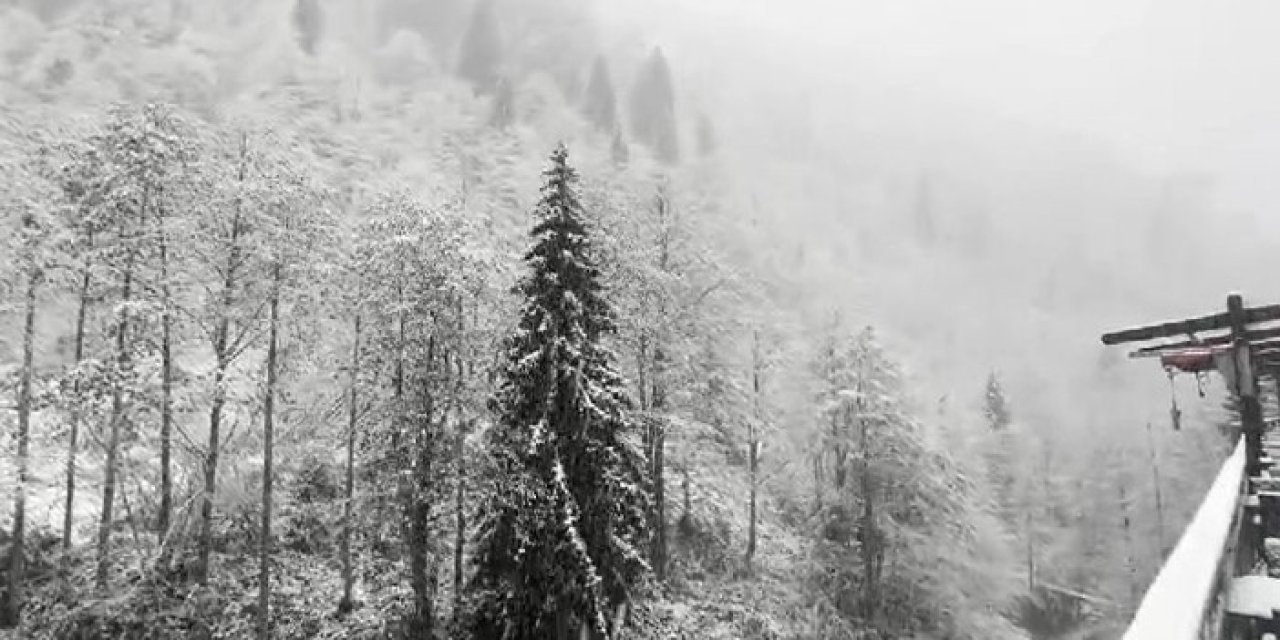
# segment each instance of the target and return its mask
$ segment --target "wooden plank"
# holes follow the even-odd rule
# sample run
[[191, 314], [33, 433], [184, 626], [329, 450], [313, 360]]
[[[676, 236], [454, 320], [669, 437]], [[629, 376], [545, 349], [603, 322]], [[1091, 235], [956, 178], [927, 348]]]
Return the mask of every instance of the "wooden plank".
[[1201, 628], [1218, 595], [1219, 571], [1227, 560], [1240, 496], [1240, 488], [1244, 478], [1245, 448], [1241, 438], [1232, 454], [1222, 466], [1217, 477], [1195, 515], [1143, 598], [1125, 635], [1123, 640], [1199, 640]]
[[1273, 619], [1275, 610], [1280, 609], [1280, 579], [1272, 578], [1262, 575], [1247, 575], [1234, 578], [1229, 587], [1226, 609], [1228, 613], [1252, 618], [1269, 620]]
[[1280, 319], [1280, 304], [1249, 308], [1245, 310], [1247, 321], [1249, 324], [1253, 324], [1272, 321]]
[[1269, 343], [1274, 344], [1278, 343], [1277, 338], [1280, 338], [1280, 327], [1273, 326], [1271, 327], [1253, 328], [1246, 330], [1246, 337], [1251, 343], [1260, 344], [1265, 344]]
[[[1240, 294], [1232, 294], [1228, 300], [1229, 311], [1196, 318], [1165, 322], [1107, 333], [1102, 336], [1103, 345], [1114, 345], [1118, 344], [1231, 329], [1233, 325], [1242, 323], [1246, 325], [1276, 320], [1280, 320], [1280, 304], [1245, 309]], [[1222, 344], [1231, 342], [1231, 338], [1227, 336]], [[1236, 330], [1243, 330], [1243, 326], [1236, 326]]]
[[1101, 341], [1105, 345], [1112, 345], [1185, 335], [1226, 329], [1230, 328], [1231, 315], [1225, 313], [1218, 313], [1214, 315], [1191, 319], [1166, 322], [1140, 327], [1124, 329], [1104, 334]]
[[[1228, 333], [1219, 335], [1204, 337], [1197, 341], [1182, 341], [1149, 346], [1138, 349], [1135, 353], [1140, 354], [1158, 353], [1167, 350], [1176, 350], [1197, 347], [1206, 347], [1227, 345], [1232, 342], [1232, 336]], [[1268, 327], [1264, 328], [1246, 329], [1245, 334], [1246, 339], [1255, 344], [1259, 343], [1266, 344], [1266, 341], [1280, 339], [1280, 327]], [[1280, 344], [1279, 340], [1271, 344]]]

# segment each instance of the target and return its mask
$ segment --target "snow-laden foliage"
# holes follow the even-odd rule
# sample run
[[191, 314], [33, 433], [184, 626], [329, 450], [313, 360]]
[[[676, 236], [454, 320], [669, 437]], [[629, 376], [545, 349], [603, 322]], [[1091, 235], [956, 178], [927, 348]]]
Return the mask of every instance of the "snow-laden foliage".
[[615, 633], [615, 610], [633, 598], [648, 567], [642, 550], [647, 537], [648, 498], [642, 456], [634, 440], [634, 426], [627, 413], [631, 403], [604, 339], [616, 331], [613, 307], [606, 298], [577, 188], [577, 176], [562, 145], [552, 154], [531, 234], [533, 246], [524, 256], [530, 270], [515, 288], [524, 301], [517, 329], [506, 344], [507, 362], [495, 403], [498, 421], [492, 433], [491, 454], [499, 471], [480, 529], [470, 631], [476, 638], [542, 638], [585, 627], [598, 638]]
[[820, 553], [832, 566], [816, 578], [817, 587], [838, 611], [857, 616], [891, 638], [906, 633], [937, 633], [966, 638], [1018, 638], [1014, 626], [989, 609], [983, 613], [977, 603], [1003, 603], [1011, 596], [1007, 581], [1008, 561], [999, 524], [984, 513], [981, 497], [965, 466], [946, 454], [909, 410], [899, 368], [889, 359], [869, 327], [852, 336], [833, 335], [816, 362], [824, 384], [818, 396], [818, 435], [823, 453], [817, 463], [831, 490], [827, 504], [819, 505], [821, 533]]
[[[812, 142], [813, 127], [769, 109], [715, 111], [714, 77], [691, 87], [688, 48], [640, 40], [621, 45], [575, 0], [382, 2], [63, 0], [0, 7], [0, 156], [4, 212], [0, 269], [0, 557], [14, 556], [12, 511], [26, 510], [26, 597], [19, 637], [246, 637], [268, 616], [275, 638], [457, 637], [487, 612], [525, 611], [523, 635], [542, 637], [555, 623], [616, 631], [622, 601], [624, 638], [1018, 637], [1014, 624], [1044, 634], [1120, 619], [1191, 511], [1219, 444], [1209, 416], [1188, 416], [1179, 435], [1143, 431], [1112, 415], [1123, 380], [1012, 367], [1008, 355], [1061, 328], [1048, 314], [980, 336], [993, 309], [1020, 299], [1038, 243], [1011, 262], [974, 256], [1026, 230], [943, 172], [930, 172], [928, 261], [910, 230], [919, 170], [883, 166], [874, 147], [852, 167], [819, 153], [772, 154], [773, 142], [742, 140], [743, 119], [763, 112], [780, 139]], [[1121, 276], [1100, 291], [1060, 255], [1037, 305], [1125, 297]], [[827, 365], [809, 366], [827, 336], [814, 325], [835, 307], [882, 330], [883, 349], [867, 336], [836, 335]], [[561, 139], [572, 143], [583, 182], [575, 205], [566, 171], [538, 189], [543, 155]], [[18, 403], [30, 373], [29, 482], [17, 507]], [[23, 366], [27, 273], [41, 265], [31, 367]], [[524, 589], [517, 573], [476, 573], [496, 556], [537, 583]], [[938, 315], [933, 290], [974, 292]], [[1000, 369], [999, 402], [981, 383], [994, 367]], [[1109, 393], [1077, 398], [1057, 391], [1101, 386]], [[269, 412], [275, 461], [264, 469]], [[268, 610], [257, 604], [266, 556]], [[263, 512], [264, 476], [272, 479], [271, 512]], [[1083, 472], [1106, 459], [1107, 473]]]

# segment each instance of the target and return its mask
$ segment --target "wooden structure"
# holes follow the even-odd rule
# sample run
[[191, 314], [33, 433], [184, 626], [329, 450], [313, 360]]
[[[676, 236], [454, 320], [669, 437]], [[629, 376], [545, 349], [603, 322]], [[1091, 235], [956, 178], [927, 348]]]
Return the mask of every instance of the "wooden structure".
[[1272, 452], [1280, 458], [1280, 439], [1268, 439], [1269, 426], [1264, 419], [1259, 377], [1265, 374], [1280, 381], [1280, 326], [1262, 326], [1280, 320], [1280, 305], [1247, 308], [1240, 294], [1228, 296], [1226, 312], [1123, 330], [1101, 336], [1106, 345], [1186, 338], [1145, 346], [1129, 355], [1140, 358], [1158, 357], [1164, 366], [1192, 372], [1218, 371], [1237, 400], [1241, 435], [1235, 452], [1224, 464], [1194, 518], [1145, 595], [1124, 638], [1128, 640], [1257, 640], [1280, 629], [1280, 578], [1280, 531], [1280, 471], [1272, 478]]

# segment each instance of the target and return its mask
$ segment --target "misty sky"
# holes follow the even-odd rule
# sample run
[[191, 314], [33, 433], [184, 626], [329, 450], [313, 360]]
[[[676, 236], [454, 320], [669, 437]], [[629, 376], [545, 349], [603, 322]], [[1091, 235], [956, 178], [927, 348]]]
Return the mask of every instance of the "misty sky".
[[1280, 71], [1280, 2], [1265, 0], [965, 0], [685, 0], [683, 10], [696, 9], [707, 18], [749, 29], [786, 43], [787, 51], [814, 51], [834, 67], [849, 59], [851, 71], [866, 64], [901, 81], [928, 87], [984, 111], [1098, 136], [1138, 167], [1155, 172], [1208, 171], [1217, 178], [1220, 198], [1229, 206], [1245, 208], [1269, 218], [1269, 203], [1280, 201]]

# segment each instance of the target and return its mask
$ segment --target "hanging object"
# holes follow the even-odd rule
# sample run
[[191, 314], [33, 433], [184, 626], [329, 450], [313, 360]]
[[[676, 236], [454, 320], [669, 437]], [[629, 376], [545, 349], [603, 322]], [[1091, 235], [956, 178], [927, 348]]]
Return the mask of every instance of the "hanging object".
[[1160, 354], [1161, 365], [1167, 369], [1175, 369], [1182, 372], [1191, 373], [1213, 370], [1217, 364], [1215, 358], [1218, 352], [1209, 348], [1192, 348]]
[[1207, 372], [1196, 372], [1194, 375], [1197, 387], [1197, 391], [1200, 398], [1206, 398], [1206, 392], [1205, 387], [1208, 374]]
[[1177, 403], [1175, 378], [1176, 372], [1175, 367], [1167, 367], [1166, 369], [1170, 383], [1171, 397], [1171, 406], [1170, 410], [1171, 424], [1174, 431], [1180, 431], [1181, 427], [1181, 417], [1182, 413]]

